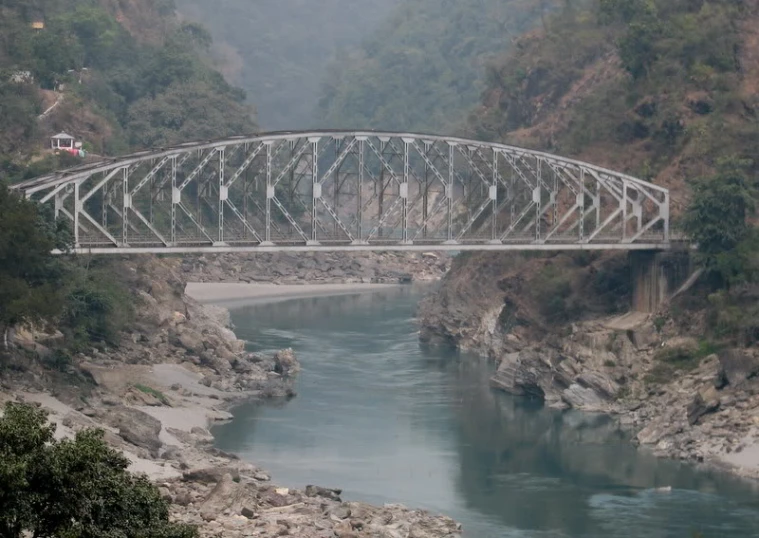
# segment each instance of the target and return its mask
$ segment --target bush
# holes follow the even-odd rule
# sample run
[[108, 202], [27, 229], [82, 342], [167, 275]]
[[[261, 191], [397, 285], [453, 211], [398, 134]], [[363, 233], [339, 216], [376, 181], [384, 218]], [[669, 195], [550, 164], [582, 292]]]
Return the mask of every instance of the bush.
[[718, 350], [717, 346], [708, 340], [700, 341], [697, 348], [685, 347], [666, 347], [659, 350], [655, 353], [654, 358], [656, 364], [653, 369], [649, 372], [645, 379], [648, 383], [666, 383], [671, 381], [676, 373], [683, 371], [687, 372], [697, 368], [702, 359], [714, 353]]
[[76, 350], [93, 343], [100, 343], [110, 345], [118, 345], [120, 334], [134, 315], [131, 296], [125, 282], [114, 276], [114, 272], [110, 271], [106, 262], [105, 266], [92, 268], [75, 265], [70, 276], [72, 283], [66, 295], [61, 323], [61, 329], [67, 337], [69, 345]]
[[55, 425], [46, 425], [46, 413], [30, 405], [7, 403], [0, 425], [0, 528], [2, 538], [20, 538], [24, 536], [46, 536], [92, 538], [106, 537], [121, 538], [195, 538], [198, 531], [193, 527], [169, 522], [168, 504], [145, 476], [136, 476], [128, 473], [129, 459], [105, 444], [101, 430], [80, 431], [73, 440], [58, 441], [54, 437]]
[[159, 400], [163, 405], [169, 405], [169, 401], [163, 392], [148, 386], [140, 384], [135, 384], [134, 388], [144, 393], [152, 396]]
[[533, 296], [538, 304], [541, 315], [550, 323], [562, 323], [578, 317], [584, 309], [581, 303], [572, 297], [573, 288], [571, 278], [557, 266], [547, 265], [531, 282]]

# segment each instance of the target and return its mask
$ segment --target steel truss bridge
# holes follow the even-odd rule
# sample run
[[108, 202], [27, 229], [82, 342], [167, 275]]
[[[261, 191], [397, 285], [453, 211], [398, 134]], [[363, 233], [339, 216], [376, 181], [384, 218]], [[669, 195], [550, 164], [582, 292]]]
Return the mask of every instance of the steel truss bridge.
[[272, 133], [162, 148], [89, 164], [14, 185], [29, 198], [54, 207], [55, 216], [70, 222], [77, 253], [158, 253], [350, 250], [567, 250], [595, 249], [654, 250], [670, 248], [670, 199], [668, 189], [594, 165], [523, 148], [443, 136], [371, 131], [313, 131]]

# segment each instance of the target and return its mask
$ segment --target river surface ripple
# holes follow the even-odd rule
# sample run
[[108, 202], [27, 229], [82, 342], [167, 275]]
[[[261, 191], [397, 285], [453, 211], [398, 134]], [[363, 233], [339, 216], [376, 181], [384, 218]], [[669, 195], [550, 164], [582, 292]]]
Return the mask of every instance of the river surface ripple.
[[[468, 538], [690, 538], [698, 531], [705, 538], [759, 538], [759, 493], [755, 486], [725, 474], [660, 459], [633, 447], [612, 419], [601, 415], [555, 411], [490, 390], [487, 381], [491, 369], [484, 361], [420, 348], [414, 316], [420, 293], [408, 287], [347, 296], [302, 299], [236, 308], [231, 314], [238, 336], [249, 341], [251, 351], [294, 347], [303, 366], [297, 385], [298, 397], [284, 404], [240, 406], [230, 423], [214, 428], [218, 447], [236, 453], [270, 471], [276, 484], [300, 488], [307, 484], [344, 488], [343, 498], [374, 503], [399, 502], [449, 515], [462, 523]], [[652, 488], [672, 486], [671, 493], [658, 493]]]

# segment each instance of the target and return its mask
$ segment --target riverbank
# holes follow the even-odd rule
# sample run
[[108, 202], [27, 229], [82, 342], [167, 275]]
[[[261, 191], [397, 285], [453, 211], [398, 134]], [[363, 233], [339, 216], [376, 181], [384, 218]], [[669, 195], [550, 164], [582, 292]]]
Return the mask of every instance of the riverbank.
[[208, 283], [188, 282], [184, 293], [203, 304], [216, 304], [225, 307], [231, 307], [246, 303], [272, 302], [290, 299], [297, 299], [313, 297], [341, 295], [379, 291], [397, 286], [400, 284], [372, 284], [352, 283], [330, 284], [308, 284], [304, 283], [284, 285], [277, 284], [225, 283]]
[[490, 254], [464, 260], [447, 275], [437, 294], [424, 301], [420, 308], [423, 340], [470, 350], [489, 357], [499, 368], [490, 382], [495, 388], [520, 396], [542, 399], [548, 406], [561, 409], [572, 408], [615, 415], [624, 427], [632, 430], [635, 442], [650, 448], [659, 456], [715, 467], [745, 478], [759, 479], [759, 363], [752, 350], [722, 350], [717, 354], [699, 339], [706, 321], [695, 314], [687, 331], [675, 325], [666, 309], [652, 314], [632, 313], [603, 315], [581, 322], [552, 323], [546, 316], [562, 309], [565, 315], [580, 306], [590, 308], [587, 297], [553, 295], [557, 307], [549, 311], [539, 300], [540, 294], [562, 283], [555, 266], [578, 273], [575, 284], [593, 281], [596, 275], [611, 274], [603, 259], [578, 267], [574, 260], [554, 258], [520, 260]]
[[188, 282], [280, 284], [404, 284], [414, 282], [426, 282], [439, 280], [451, 267], [453, 257], [448, 253], [351, 252], [337, 253], [322, 252], [276, 253], [230, 254], [185, 257], [179, 266]]
[[[203, 305], [185, 293], [184, 275], [176, 261], [144, 258], [134, 261], [136, 319], [116, 349], [92, 349], [76, 355], [61, 372], [50, 371], [33, 362], [15, 372], [6, 372], [0, 381], [0, 403], [9, 400], [34, 402], [50, 411], [50, 420], [58, 425], [56, 436], [70, 436], [85, 428], [103, 428], [108, 443], [123, 451], [132, 462], [131, 471], [145, 473], [159, 484], [163, 496], [172, 502], [172, 518], [199, 526], [201, 537], [269, 537], [290, 535], [305, 538], [385, 536], [411, 532], [422, 538], [455, 538], [461, 531], [452, 519], [394, 505], [380, 507], [340, 500], [339, 490], [310, 485], [303, 490], [276, 487], [262, 469], [214, 448], [209, 426], [232, 417], [228, 410], [244, 401], [294, 398], [293, 382], [300, 365], [290, 349], [271, 354], [249, 353], [230, 328], [228, 310], [211, 305]], [[234, 289], [196, 286], [198, 294], [208, 300], [217, 298], [269, 301], [311, 294], [353, 293], [374, 288], [352, 285], [319, 289], [307, 286]], [[23, 353], [46, 353], [48, 336], [19, 330], [15, 343]]]

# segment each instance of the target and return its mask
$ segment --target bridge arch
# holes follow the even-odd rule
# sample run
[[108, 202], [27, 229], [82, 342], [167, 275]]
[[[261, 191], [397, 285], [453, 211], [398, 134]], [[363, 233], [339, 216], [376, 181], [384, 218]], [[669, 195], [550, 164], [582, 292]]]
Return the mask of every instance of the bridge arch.
[[77, 251], [94, 253], [267, 251], [276, 250], [498, 250], [661, 249], [670, 246], [668, 189], [595, 165], [529, 149], [446, 136], [393, 132], [323, 130], [303, 132], [280, 132], [191, 143], [145, 151], [77, 167], [13, 185], [28, 197], [53, 206], [56, 215], [70, 221]]

